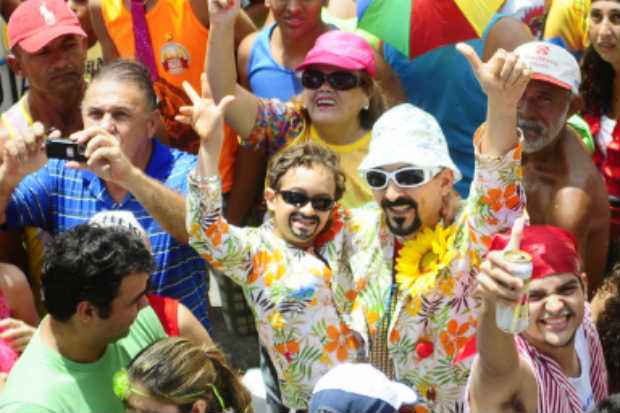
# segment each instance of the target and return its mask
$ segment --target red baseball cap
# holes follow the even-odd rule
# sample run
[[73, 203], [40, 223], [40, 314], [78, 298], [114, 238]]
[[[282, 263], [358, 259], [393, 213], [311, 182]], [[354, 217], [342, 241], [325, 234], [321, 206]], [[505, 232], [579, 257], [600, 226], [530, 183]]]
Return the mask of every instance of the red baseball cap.
[[[520, 249], [530, 254], [532, 258], [533, 268], [532, 279], [538, 279], [553, 275], [564, 273], [569, 273], [578, 274], [580, 271], [580, 260], [576, 241], [574, 236], [569, 232], [562, 228], [549, 225], [533, 225], [524, 228], [520, 245]], [[510, 238], [510, 233], [494, 235], [489, 251], [502, 250], [507, 246]]]
[[306, 56], [302, 64], [297, 67], [296, 70], [302, 70], [309, 66], [321, 64], [333, 66], [344, 69], [351, 70], [365, 70], [371, 77], [375, 77], [376, 69], [373, 49], [367, 41], [361, 36], [348, 32], [337, 30], [333, 30], [325, 33], [318, 37], [313, 47]]
[[18, 45], [29, 53], [35, 53], [57, 37], [68, 34], [74, 34], [84, 37], [88, 36], [81, 27], [77, 17], [64, 0], [26, 0], [19, 5], [12, 14], [8, 22], [7, 29], [9, 48]]

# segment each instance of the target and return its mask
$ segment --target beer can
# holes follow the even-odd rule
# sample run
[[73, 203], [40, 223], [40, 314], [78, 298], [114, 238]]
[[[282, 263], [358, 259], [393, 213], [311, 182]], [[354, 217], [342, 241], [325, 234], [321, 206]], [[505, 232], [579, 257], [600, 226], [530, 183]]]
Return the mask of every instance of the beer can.
[[533, 268], [531, 256], [525, 252], [520, 250], [503, 251], [503, 257], [511, 274], [524, 280], [524, 284], [519, 301], [511, 305], [496, 304], [496, 321], [497, 325], [501, 330], [510, 334], [518, 334], [526, 329], [529, 324], [529, 302], [528, 297], [530, 280], [532, 275]]

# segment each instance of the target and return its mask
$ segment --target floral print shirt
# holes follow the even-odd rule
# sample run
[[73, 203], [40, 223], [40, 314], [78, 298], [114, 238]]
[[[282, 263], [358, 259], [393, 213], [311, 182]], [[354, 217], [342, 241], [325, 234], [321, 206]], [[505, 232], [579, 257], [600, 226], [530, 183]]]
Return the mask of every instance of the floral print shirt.
[[395, 239], [385, 223], [381, 209], [375, 205], [353, 210], [334, 209], [331, 227], [315, 240], [315, 248], [307, 250], [297, 248], [275, 235], [269, 223], [257, 228], [240, 228], [227, 224], [222, 215], [221, 186], [218, 180], [208, 179], [202, 184], [190, 174], [187, 221], [190, 243], [207, 261], [241, 286], [254, 314], [260, 340], [267, 349], [277, 372], [283, 403], [290, 408], [306, 409], [315, 382], [335, 364], [347, 361], [367, 361], [370, 352], [369, 337], [385, 317], [389, 317], [388, 348], [398, 380], [414, 387], [420, 395], [430, 401], [435, 413], [461, 412], [460, 401], [464, 392], [471, 360], [458, 364], [453, 362], [458, 353], [474, 334], [477, 326], [475, 304], [471, 296], [476, 269], [494, 234], [509, 229], [524, 208], [525, 196], [521, 183], [520, 146], [500, 158], [491, 158], [477, 154], [476, 174], [469, 196], [454, 224], [454, 252], [446, 270], [438, 275], [432, 291], [413, 297], [407, 289], [397, 289], [394, 314], [386, 314], [386, 306], [392, 287]]
[[[353, 330], [360, 331], [365, 343], [369, 343], [368, 335], [377, 329], [383, 317], [389, 317], [388, 351], [393, 364], [397, 380], [411, 386], [426, 400], [435, 413], [462, 412], [462, 402], [472, 358], [460, 363], [455, 362], [455, 358], [476, 332], [477, 320], [476, 302], [472, 297], [477, 267], [488, 249], [493, 234], [511, 229], [513, 221], [522, 214], [525, 204], [525, 193], [521, 183], [521, 149], [517, 147], [501, 158], [492, 158], [477, 154], [475, 175], [469, 195], [450, 230], [454, 233], [449, 263], [434, 276], [434, 283], [422, 294], [415, 294], [408, 288], [395, 289], [396, 305], [392, 315], [386, 312], [395, 275], [394, 264], [395, 238], [385, 223], [379, 207], [375, 205], [352, 211], [353, 223], [363, 230], [355, 236], [377, 242], [365, 246], [363, 251], [355, 253], [350, 258], [354, 272], [365, 271], [369, 273], [367, 288], [361, 291], [352, 311]], [[369, 268], [358, 268], [356, 263], [360, 256], [378, 248], [382, 251], [381, 259], [373, 261]], [[416, 245], [414, 249], [423, 250], [424, 245]]]
[[265, 347], [276, 369], [283, 403], [289, 408], [306, 409], [315, 382], [337, 363], [360, 360], [361, 338], [350, 330], [349, 315], [360, 288], [367, 283], [354, 281], [348, 266], [347, 251], [356, 251], [354, 236], [345, 241], [344, 235], [354, 233], [358, 230], [351, 226], [349, 213], [343, 209], [334, 209], [331, 226], [315, 240], [315, 247], [308, 250], [298, 248], [275, 235], [269, 222], [258, 228], [240, 228], [228, 224], [222, 216], [221, 186], [218, 179], [201, 185], [190, 175], [187, 222], [191, 245], [215, 268], [220, 270], [243, 288], [245, 297], [253, 312], [260, 341]]

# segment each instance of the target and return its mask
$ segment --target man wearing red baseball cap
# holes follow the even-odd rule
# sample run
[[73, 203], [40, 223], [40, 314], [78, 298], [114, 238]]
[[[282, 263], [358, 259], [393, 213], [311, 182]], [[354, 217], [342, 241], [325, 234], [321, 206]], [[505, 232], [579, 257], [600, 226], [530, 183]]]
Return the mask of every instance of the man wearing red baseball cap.
[[554, 44], [543, 42], [528, 42], [514, 50], [532, 70], [532, 77], [517, 108], [518, 126], [523, 130], [523, 168], [528, 210], [532, 224], [545, 224], [558, 226], [571, 232], [577, 239], [591, 291], [595, 291], [602, 279], [605, 270], [609, 240], [609, 209], [605, 185], [590, 156], [568, 119], [580, 110], [579, 86], [581, 81], [580, 69], [577, 61], [568, 51]]
[[11, 53], [7, 58], [13, 71], [27, 79], [30, 87], [29, 92], [12, 108], [2, 116], [2, 127], [5, 134], [10, 135], [20, 132], [35, 121], [39, 121], [49, 128], [56, 128], [65, 136], [82, 128], [82, 121], [79, 107], [85, 87], [83, 76], [86, 53], [86, 35], [81, 27], [77, 17], [64, 0], [27, 0], [20, 5], [11, 16], [7, 26], [8, 40]]
[[[589, 411], [599, 401], [608, 396], [607, 375], [600, 340], [586, 307], [587, 285], [585, 275], [582, 270], [575, 238], [567, 231], [558, 227], [537, 225], [523, 228], [523, 219], [516, 222], [511, 235], [496, 235], [492, 242], [491, 248], [478, 276], [477, 293], [483, 301], [477, 336], [478, 355], [472, 367], [468, 395], [471, 412], [497, 412], [580, 413]], [[510, 271], [510, 265], [504, 258], [503, 251], [517, 249], [524, 251], [532, 257], [532, 275], [529, 287], [529, 327], [516, 337], [498, 328], [496, 320], [496, 305], [513, 306], [519, 299], [525, 282]]]

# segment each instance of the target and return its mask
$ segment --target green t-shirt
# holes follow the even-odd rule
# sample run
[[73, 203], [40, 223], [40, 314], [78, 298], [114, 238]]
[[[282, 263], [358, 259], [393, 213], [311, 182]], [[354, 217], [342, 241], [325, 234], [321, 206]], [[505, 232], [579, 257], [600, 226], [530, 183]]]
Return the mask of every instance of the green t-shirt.
[[0, 412], [55, 413], [105, 413], [124, 412], [124, 404], [114, 395], [112, 387], [112, 378], [115, 372], [127, 366], [129, 362], [137, 353], [150, 344], [167, 336], [157, 316], [150, 306], [141, 310], [126, 337], [108, 346], [103, 356], [95, 363], [77, 363], [67, 359], [41, 341], [39, 328], [11, 372], [4, 389], [0, 394]]

